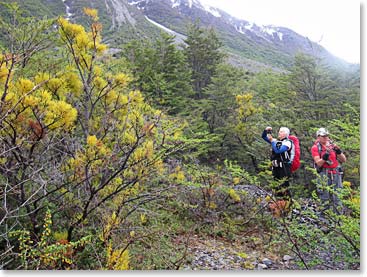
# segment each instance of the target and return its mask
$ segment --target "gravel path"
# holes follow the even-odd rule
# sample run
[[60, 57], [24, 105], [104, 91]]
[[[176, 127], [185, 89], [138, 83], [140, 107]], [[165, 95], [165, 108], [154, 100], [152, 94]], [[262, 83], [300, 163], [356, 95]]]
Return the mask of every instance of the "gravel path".
[[212, 239], [202, 239], [196, 236], [194, 236], [191, 240], [188, 250], [193, 256], [191, 263], [184, 266], [184, 270], [276, 270], [295, 269], [292, 256], [286, 255], [280, 258], [260, 251], [255, 249], [250, 249], [247, 245], [239, 243], [238, 245], [224, 240]]

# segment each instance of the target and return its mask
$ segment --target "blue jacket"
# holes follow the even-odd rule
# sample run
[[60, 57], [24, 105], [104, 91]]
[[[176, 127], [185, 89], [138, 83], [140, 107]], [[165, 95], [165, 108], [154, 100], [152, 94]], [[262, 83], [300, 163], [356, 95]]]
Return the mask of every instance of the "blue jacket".
[[262, 134], [262, 138], [271, 145], [272, 149], [272, 155], [271, 160], [288, 161], [290, 160], [290, 154], [287, 152], [289, 151], [291, 147], [291, 142], [286, 138], [282, 140], [278, 140], [273, 138], [272, 142], [269, 141], [266, 130], [264, 130]]

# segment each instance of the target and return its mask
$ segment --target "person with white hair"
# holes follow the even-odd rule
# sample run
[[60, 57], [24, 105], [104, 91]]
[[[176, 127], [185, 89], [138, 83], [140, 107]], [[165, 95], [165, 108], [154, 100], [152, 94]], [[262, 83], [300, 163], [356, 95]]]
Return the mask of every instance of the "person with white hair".
[[291, 194], [289, 188], [289, 179], [291, 175], [291, 154], [292, 142], [287, 138], [290, 134], [290, 130], [286, 127], [281, 127], [279, 130], [277, 139], [273, 138], [272, 133], [272, 127], [266, 127], [262, 134], [262, 138], [271, 145], [272, 154], [270, 158], [272, 163], [272, 173], [275, 180], [284, 180], [278, 187], [275, 191], [275, 195], [278, 199], [282, 199], [287, 201], [291, 201]]
[[346, 157], [340, 147], [330, 140], [330, 135], [327, 129], [323, 128], [319, 128], [316, 133], [317, 139], [313, 146], [311, 148], [311, 152], [317, 171], [320, 175], [317, 190], [318, 194], [326, 209], [332, 206], [334, 211], [337, 211], [340, 206], [340, 201], [337, 196], [336, 190], [342, 187], [342, 172], [340, 164], [346, 162]]

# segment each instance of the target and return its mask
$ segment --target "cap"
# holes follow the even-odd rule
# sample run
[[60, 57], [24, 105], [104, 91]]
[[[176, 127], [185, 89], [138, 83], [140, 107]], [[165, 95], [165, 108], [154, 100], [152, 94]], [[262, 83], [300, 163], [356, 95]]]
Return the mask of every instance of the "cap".
[[328, 136], [329, 134], [328, 130], [324, 128], [319, 128], [316, 134], [318, 135], [316, 136]]

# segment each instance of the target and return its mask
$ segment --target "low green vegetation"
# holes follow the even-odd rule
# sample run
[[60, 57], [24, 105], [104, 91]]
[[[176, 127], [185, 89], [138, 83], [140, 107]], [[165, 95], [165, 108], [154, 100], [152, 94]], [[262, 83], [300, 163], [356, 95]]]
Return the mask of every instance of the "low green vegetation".
[[[255, 73], [226, 64], [221, 41], [213, 30], [205, 29], [194, 23], [186, 26], [188, 35], [185, 46], [177, 47], [172, 36], [162, 34], [152, 41], [133, 40], [121, 46], [122, 51], [117, 56], [107, 55], [108, 46], [103, 43], [102, 28], [96, 9], [84, 9], [85, 27], [61, 18], [49, 21], [24, 16], [15, 5], [7, 7], [18, 18], [12, 23], [0, 17], [0, 24], [7, 42], [0, 45], [0, 196], [0, 264], [2, 269], [89, 269], [120, 270], [185, 269], [193, 259], [192, 247], [197, 237], [223, 240], [234, 245], [244, 260], [243, 269], [253, 268], [249, 255], [250, 249], [266, 253], [279, 260], [286, 254], [294, 256], [297, 269], [360, 269], [360, 93], [359, 72], [343, 73], [324, 67], [321, 60], [302, 54], [292, 57], [293, 65], [289, 72], [262, 71]], [[271, 176], [268, 145], [261, 140], [261, 133], [266, 126], [287, 126], [301, 141], [302, 164], [291, 180], [294, 212], [276, 218], [269, 212], [269, 204], [275, 200], [271, 192], [278, 185]], [[323, 205], [315, 195], [317, 173], [313, 167], [310, 151], [318, 127], [326, 127], [347, 156], [347, 162], [344, 166], [344, 187], [337, 193], [343, 204], [343, 213], [326, 212], [326, 221], [320, 221], [319, 215]]]

